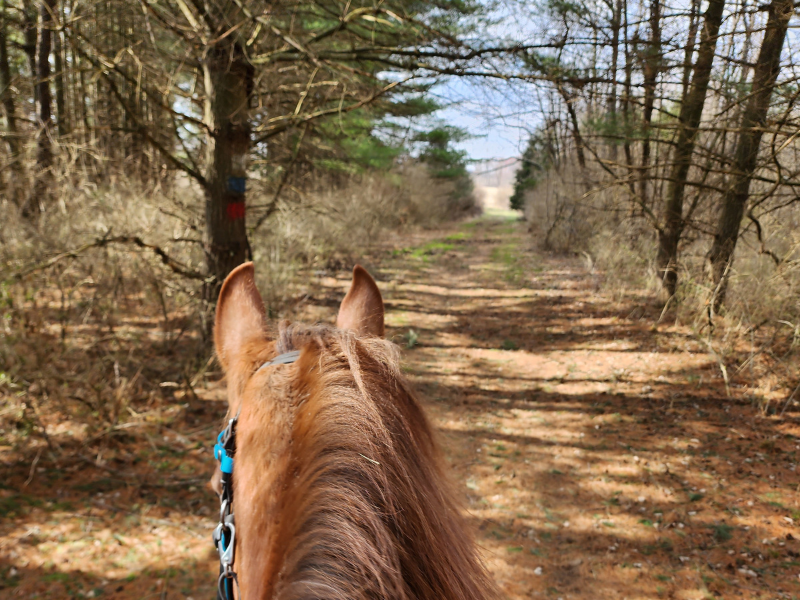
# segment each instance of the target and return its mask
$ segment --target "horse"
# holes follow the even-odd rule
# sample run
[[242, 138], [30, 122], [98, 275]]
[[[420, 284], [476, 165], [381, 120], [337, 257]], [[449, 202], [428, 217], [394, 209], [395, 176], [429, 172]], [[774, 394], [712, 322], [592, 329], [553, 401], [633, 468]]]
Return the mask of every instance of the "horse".
[[222, 285], [215, 314], [214, 345], [227, 378], [228, 420], [236, 414], [235, 473], [232, 477], [232, 504], [235, 517], [235, 569], [238, 579], [238, 597], [245, 600], [489, 600], [497, 595], [443, 468], [443, 461], [430, 424], [421, 405], [401, 371], [397, 346], [384, 339], [384, 304], [375, 280], [360, 266], [354, 267], [351, 285], [340, 306], [335, 326], [280, 323], [276, 332], [267, 323], [264, 304], [256, 286], [252, 262], [237, 267]]

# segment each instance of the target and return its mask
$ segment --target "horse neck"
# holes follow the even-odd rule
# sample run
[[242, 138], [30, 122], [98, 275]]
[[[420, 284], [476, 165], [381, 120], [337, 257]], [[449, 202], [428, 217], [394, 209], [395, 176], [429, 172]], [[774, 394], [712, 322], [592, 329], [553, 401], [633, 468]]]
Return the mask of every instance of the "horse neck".
[[237, 566], [245, 600], [327, 598], [332, 600], [389, 599], [458, 600], [484, 598], [490, 587], [448, 489], [443, 485], [431, 431], [417, 402], [400, 381], [387, 382], [385, 371], [365, 369], [359, 372], [362, 384], [357, 386], [348, 370], [326, 366], [326, 356], [309, 357], [309, 365], [298, 364], [298, 371], [305, 374], [281, 397], [245, 398], [237, 447], [236, 509], [239, 543]]

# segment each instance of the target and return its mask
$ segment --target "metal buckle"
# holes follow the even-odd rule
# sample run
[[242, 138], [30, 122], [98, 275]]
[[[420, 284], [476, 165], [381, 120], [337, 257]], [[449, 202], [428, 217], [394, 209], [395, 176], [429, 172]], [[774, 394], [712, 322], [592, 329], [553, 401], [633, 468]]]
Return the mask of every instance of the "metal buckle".
[[[220, 558], [220, 562], [227, 572], [233, 564], [235, 552], [235, 528], [233, 515], [226, 515], [224, 523], [220, 522], [215, 529], [212, 536]], [[227, 541], [227, 545], [224, 544], [223, 531], [230, 531], [230, 536]]]
[[222, 457], [229, 448], [229, 444], [233, 437], [233, 432], [236, 419], [232, 417], [229, 421], [226, 427], [218, 434], [217, 442], [214, 447], [214, 456], [217, 461], [221, 461]]
[[[232, 595], [230, 597], [224, 587], [226, 582], [231, 581], [235, 583], [238, 591], [239, 598], [241, 598], [241, 592], [239, 589], [238, 576], [233, 572], [227, 566], [224, 571], [219, 575], [218, 582], [218, 598], [229, 600], [233, 600]], [[231, 586], [231, 594], [233, 590]]]
[[236, 419], [232, 417], [229, 421], [226, 427], [222, 432], [224, 436], [222, 441], [223, 445], [227, 449], [228, 444], [231, 439]]
[[229, 509], [228, 501], [226, 499], [222, 499], [220, 508], [219, 521], [220, 526], [225, 522], [225, 518], [229, 515], [228, 509]]

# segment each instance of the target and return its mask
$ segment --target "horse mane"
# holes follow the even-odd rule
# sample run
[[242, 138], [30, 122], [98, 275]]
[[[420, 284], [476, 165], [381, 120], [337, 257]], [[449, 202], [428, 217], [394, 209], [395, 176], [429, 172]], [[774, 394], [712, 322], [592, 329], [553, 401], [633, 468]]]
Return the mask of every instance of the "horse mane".
[[[287, 600], [358, 600], [362, 599], [481, 600], [495, 596], [494, 587], [477, 554], [476, 547], [442, 469], [442, 462], [432, 429], [400, 370], [398, 349], [391, 342], [330, 327], [281, 324], [276, 342], [254, 342], [243, 352], [245, 359], [229, 370], [229, 384], [241, 391], [241, 413], [238, 426], [234, 491], [238, 543], [236, 564], [245, 600], [264, 598]], [[298, 362], [249, 375], [267, 359], [290, 350], [302, 350]]]

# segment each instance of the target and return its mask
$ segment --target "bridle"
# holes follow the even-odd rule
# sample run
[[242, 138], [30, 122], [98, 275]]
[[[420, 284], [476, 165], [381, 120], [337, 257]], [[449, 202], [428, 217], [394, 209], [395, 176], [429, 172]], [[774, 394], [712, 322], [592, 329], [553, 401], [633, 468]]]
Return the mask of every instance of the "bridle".
[[[233, 480], [234, 456], [236, 449], [236, 427], [241, 410], [241, 403], [237, 414], [229, 420], [226, 426], [217, 437], [217, 441], [214, 447], [214, 457], [219, 463], [221, 474], [221, 485], [219, 521], [212, 535], [214, 545], [219, 555], [220, 563], [220, 572], [218, 580], [217, 595], [217, 600], [234, 600], [233, 589], [234, 581], [238, 589], [237, 575], [233, 570], [235, 547], [235, 530], [234, 515], [232, 511], [233, 493]], [[300, 355], [300, 351], [291, 351], [279, 355], [273, 359], [263, 364], [256, 370], [255, 374], [270, 366], [294, 363]]]

